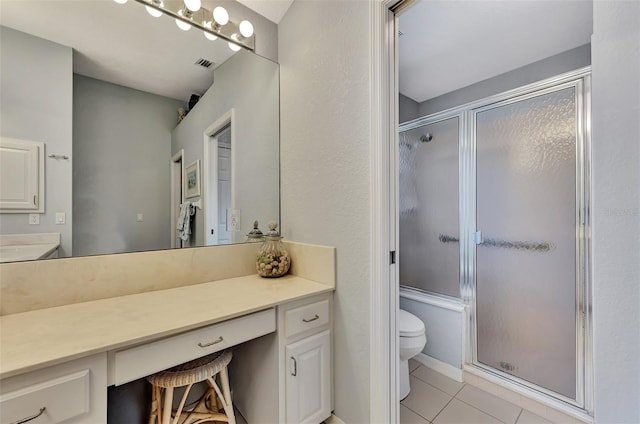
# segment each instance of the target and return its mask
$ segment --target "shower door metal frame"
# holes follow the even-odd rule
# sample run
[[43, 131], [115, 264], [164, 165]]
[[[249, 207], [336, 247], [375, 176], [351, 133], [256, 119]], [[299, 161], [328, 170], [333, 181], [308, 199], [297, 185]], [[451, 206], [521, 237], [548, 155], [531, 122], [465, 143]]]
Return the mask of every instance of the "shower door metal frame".
[[[461, 228], [461, 297], [467, 308], [468, 342], [466, 346], [466, 364], [487, 373], [505, 382], [536, 392], [591, 413], [593, 408], [592, 335], [590, 261], [590, 143], [591, 139], [590, 106], [590, 66], [467, 104], [462, 107], [464, 133], [461, 138], [460, 181], [461, 202], [460, 206]], [[492, 367], [479, 363], [477, 356], [476, 284], [476, 245], [474, 239], [476, 227], [476, 117], [478, 113], [560, 90], [574, 87], [576, 104], [576, 281], [576, 398], [572, 399]]]
[[[459, 140], [459, 229], [460, 251], [460, 300], [466, 307], [466, 321], [465, 366], [490, 374], [508, 385], [513, 384], [530, 392], [541, 393], [548, 399], [558, 400], [565, 404], [593, 413], [592, 300], [590, 261], [590, 214], [591, 88], [591, 67], [586, 67], [491, 96], [440, 112], [406, 122], [398, 127], [399, 133], [458, 117]], [[576, 296], [576, 400], [571, 399], [522, 379], [479, 363], [477, 359], [476, 294], [476, 245], [474, 239], [476, 228], [476, 156], [475, 123], [477, 113], [500, 106], [528, 99], [570, 87], [575, 87], [576, 103]], [[434, 296], [451, 299], [448, 295], [430, 292]]]

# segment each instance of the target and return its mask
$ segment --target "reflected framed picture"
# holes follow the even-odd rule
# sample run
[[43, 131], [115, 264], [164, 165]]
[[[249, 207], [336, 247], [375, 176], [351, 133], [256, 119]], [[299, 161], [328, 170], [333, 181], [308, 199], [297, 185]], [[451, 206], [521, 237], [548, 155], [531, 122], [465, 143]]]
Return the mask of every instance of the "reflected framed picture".
[[201, 195], [200, 186], [200, 160], [196, 160], [189, 165], [185, 168], [185, 176], [184, 180], [185, 190], [185, 198], [197, 197]]

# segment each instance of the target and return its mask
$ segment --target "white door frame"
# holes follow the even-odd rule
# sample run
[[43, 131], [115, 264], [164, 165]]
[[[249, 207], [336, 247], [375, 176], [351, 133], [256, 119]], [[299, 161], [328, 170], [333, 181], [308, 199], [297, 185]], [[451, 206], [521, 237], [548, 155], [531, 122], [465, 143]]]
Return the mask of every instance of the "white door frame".
[[389, 9], [402, 2], [397, 0], [375, 0], [370, 3], [372, 21], [371, 30], [371, 167], [371, 272], [370, 337], [370, 423], [399, 423], [399, 381], [398, 377], [399, 357], [397, 330], [397, 313], [399, 301], [398, 286], [398, 270], [396, 264], [391, 263], [391, 252], [395, 252], [397, 244], [397, 221], [395, 216], [397, 201], [397, 170], [395, 166], [395, 158], [397, 153], [396, 132], [398, 126], [397, 87], [397, 34], [395, 13]]
[[216, 159], [211, 164], [210, 157], [210, 140], [212, 136], [229, 124], [231, 128], [231, 202], [232, 208], [235, 208], [235, 192], [234, 188], [235, 182], [234, 174], [235, 166], [235, 110], [231, 108], [203, 131], [203, 178], [201, 182], [203, 191], [202, 199], [203, 201], [202, 209], [204, 213], [204, 238], [206, 245], [217, 244], [217, 232], [212, 239], [209, 229], [213, 226], [217, 229], [218, 218], [217, 208], [208, 208], [209, 204], [213, 204], [212, 199], [217, 199], [217, 183], [210, 187], [209, 184], [211, 175], [218, 176], [217, 144], [214, 150]]
[[174, 183], [176, 176], [176, 163], [180, 160], [180, 170], [179, 172], [181, 184], [181, 188], [180, 203], [182, 204], [185, 199], [185, 195], [183, 187], [184, 169], [184, 149], [181, 149], [171, 157], [170, 167], [171, 165], [171, 234], [171, 248], [177, 248], [182, 246], [176, 246], [176, 225], [178, 217], [177, 218], [174, 206], [176, 203], [176, 196], [177, 194], [174, 189]]

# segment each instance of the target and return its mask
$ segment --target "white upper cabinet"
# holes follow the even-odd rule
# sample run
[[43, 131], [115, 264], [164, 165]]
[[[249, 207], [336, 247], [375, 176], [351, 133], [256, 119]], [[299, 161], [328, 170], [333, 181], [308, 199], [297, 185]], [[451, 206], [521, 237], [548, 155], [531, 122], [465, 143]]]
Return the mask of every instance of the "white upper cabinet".
[[44, 143], [6, 138], [2, 137], [0, 141], [0, 212], [7, 213], [44, 213]]

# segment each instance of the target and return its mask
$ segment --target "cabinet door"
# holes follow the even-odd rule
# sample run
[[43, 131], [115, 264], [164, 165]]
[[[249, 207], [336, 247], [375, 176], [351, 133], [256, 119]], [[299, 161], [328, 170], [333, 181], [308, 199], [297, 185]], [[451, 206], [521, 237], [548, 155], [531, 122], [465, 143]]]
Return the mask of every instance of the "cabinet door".
[[331, 381], [330, 332], [328, 330], [286, 346], [287, 371], [286, 386], [286, 421], [290, 424], [317, 424], [330, 416], [331, 412]]
[[22, 211], [43, 212], [42, 192], [44, 165], [44, 143], [33, 142], [4, 138], [0, 138], [0, 210], [7, 212], [18, 212]]

